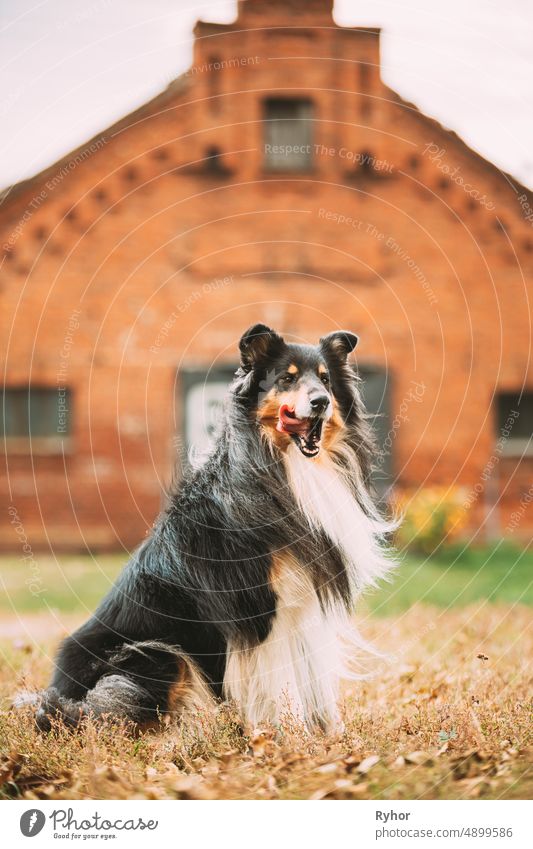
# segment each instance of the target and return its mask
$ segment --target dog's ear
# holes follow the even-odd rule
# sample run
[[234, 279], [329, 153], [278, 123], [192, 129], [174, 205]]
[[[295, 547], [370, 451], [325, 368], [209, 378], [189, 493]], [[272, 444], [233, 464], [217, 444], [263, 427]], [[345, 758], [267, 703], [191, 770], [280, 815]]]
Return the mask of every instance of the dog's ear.
[[345, 362], [350, 352], [353, 351], [358, 343], [358, 336], [349, 331], [342, 330], [333, 332], [320, 339], [320, 346], [326, 352], [331, 352]]
[[241, 365], [244, 370], [248, 371], [253, 368], [259, 363], [268, 357], [280, 354], [285, 345], [284, 340], [274, 331], [264, 324], [258, 323], [245, 331], [240, 340], [239, 345], [241, 356]]

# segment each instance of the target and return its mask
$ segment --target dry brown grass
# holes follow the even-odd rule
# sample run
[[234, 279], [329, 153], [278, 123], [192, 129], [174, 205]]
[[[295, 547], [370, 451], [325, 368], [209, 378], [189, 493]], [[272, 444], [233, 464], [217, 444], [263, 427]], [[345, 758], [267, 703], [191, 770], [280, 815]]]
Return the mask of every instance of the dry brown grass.
[[420, 606], [395, 619], [368, 619], [362, 629], [383, 648], [395, 653], [388, 663], [383, 663], [374, 679], [348, 687], [345, 693], [345, 735], [339, 740], [307, 735], [290, 718], [278, 737], [269, 729], [244, 737], [230, 708], [221, 706], [214, 720], [198, 716], [198, 727], [178, 723], [134, 738], [118, 724], [88, 725], [75, 734], [60, 728], [45, 736], [35, 731], [30, 713], [8, 711], [9, 699], [20, 686], [42, 686], [47, 680], [54, 643], [27, 644], [11, 637], [3, 640], [1, 678], [4, 711], [0, 718], [0, 778], [2, 798], [52, 799], [199, 798], [349, 798], [409, 799], [424, 798], [531, 798], [533, 787], [531, 767], [531, 686], [527, 662], [533, 655], [530, 608], [483, 605], [449, 612]]

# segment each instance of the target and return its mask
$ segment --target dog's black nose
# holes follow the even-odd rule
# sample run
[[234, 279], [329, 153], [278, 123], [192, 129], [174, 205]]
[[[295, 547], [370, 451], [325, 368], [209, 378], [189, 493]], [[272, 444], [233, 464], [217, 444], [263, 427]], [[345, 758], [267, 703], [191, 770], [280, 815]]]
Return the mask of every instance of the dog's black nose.
[[329, 396], [325, 395], [317, 395], [309, 399], [311, 407], [314, 413], [319, 414], [323, 413], [326, 409], [329, 403]]

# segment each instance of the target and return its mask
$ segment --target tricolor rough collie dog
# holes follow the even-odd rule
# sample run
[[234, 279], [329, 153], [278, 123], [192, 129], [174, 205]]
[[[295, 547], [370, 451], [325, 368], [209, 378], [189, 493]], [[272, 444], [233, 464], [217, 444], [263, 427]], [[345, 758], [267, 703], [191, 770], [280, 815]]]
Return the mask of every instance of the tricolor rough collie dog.
[[75, 726], [86, 715], [124, 717], [144, 727], [161, 715], [182, 711], [192, 696], [234, 700], [247, 726], [279, 722], [287, 710], [308, 726], [333, 730], [339, 726], [339, 681], [350, 672], [354, 652], [363, 644], [350, 622], [356, 597], [390, 569], [383, 540], [390, 529], [377, 512], [368, 491], [373, 445], [354, 373], [346, 360], [358, 341], [353, 333], [341, 330], [323, 337], [317, 347], [288, 343], [271, 329], [259, 323], [245, 332], [240, 341], [241, 362], [229, 392], [218, 439], [210, 455], [180, 483], [147, 540], [141, 545], [91, 619], [61, 644], [50, 688], [41, 695], [36, 721], [45, 729], [54, 715]]

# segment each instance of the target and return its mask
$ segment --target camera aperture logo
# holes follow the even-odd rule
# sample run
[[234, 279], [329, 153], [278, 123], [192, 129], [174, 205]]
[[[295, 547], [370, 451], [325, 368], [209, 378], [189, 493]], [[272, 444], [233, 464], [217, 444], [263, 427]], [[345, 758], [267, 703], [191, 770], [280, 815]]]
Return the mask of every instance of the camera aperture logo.
[[23, 835], [27, 837], [33, 837], [40, 833], [45, 824], [46, 820], [45, 814], [41, 811], [37, 809], [30, 809], [23, 813], [20, 819], [20, 829]]
[[[142, 831], [146, 830], [153, 831], [159, 826], [158, 820], [145, 820], [141, 817], [121, 818], [115, 819], [103, 816], [97, 812], [87, 817], [75, 817], [73, 808], [67, 809], [54, 809], [48, 818], [51, 822], [55, 837], [65, 838], [75, 840], [84, 840], [89, 837], [107, 840], [117, 838], [121, 832]], [[37, 835], [44, 827], [46, 820], [45, 814], [37, 809], [30, 809], [21, 816], [20, 823], [20, 828], [23, 835], [30, 837]]]

